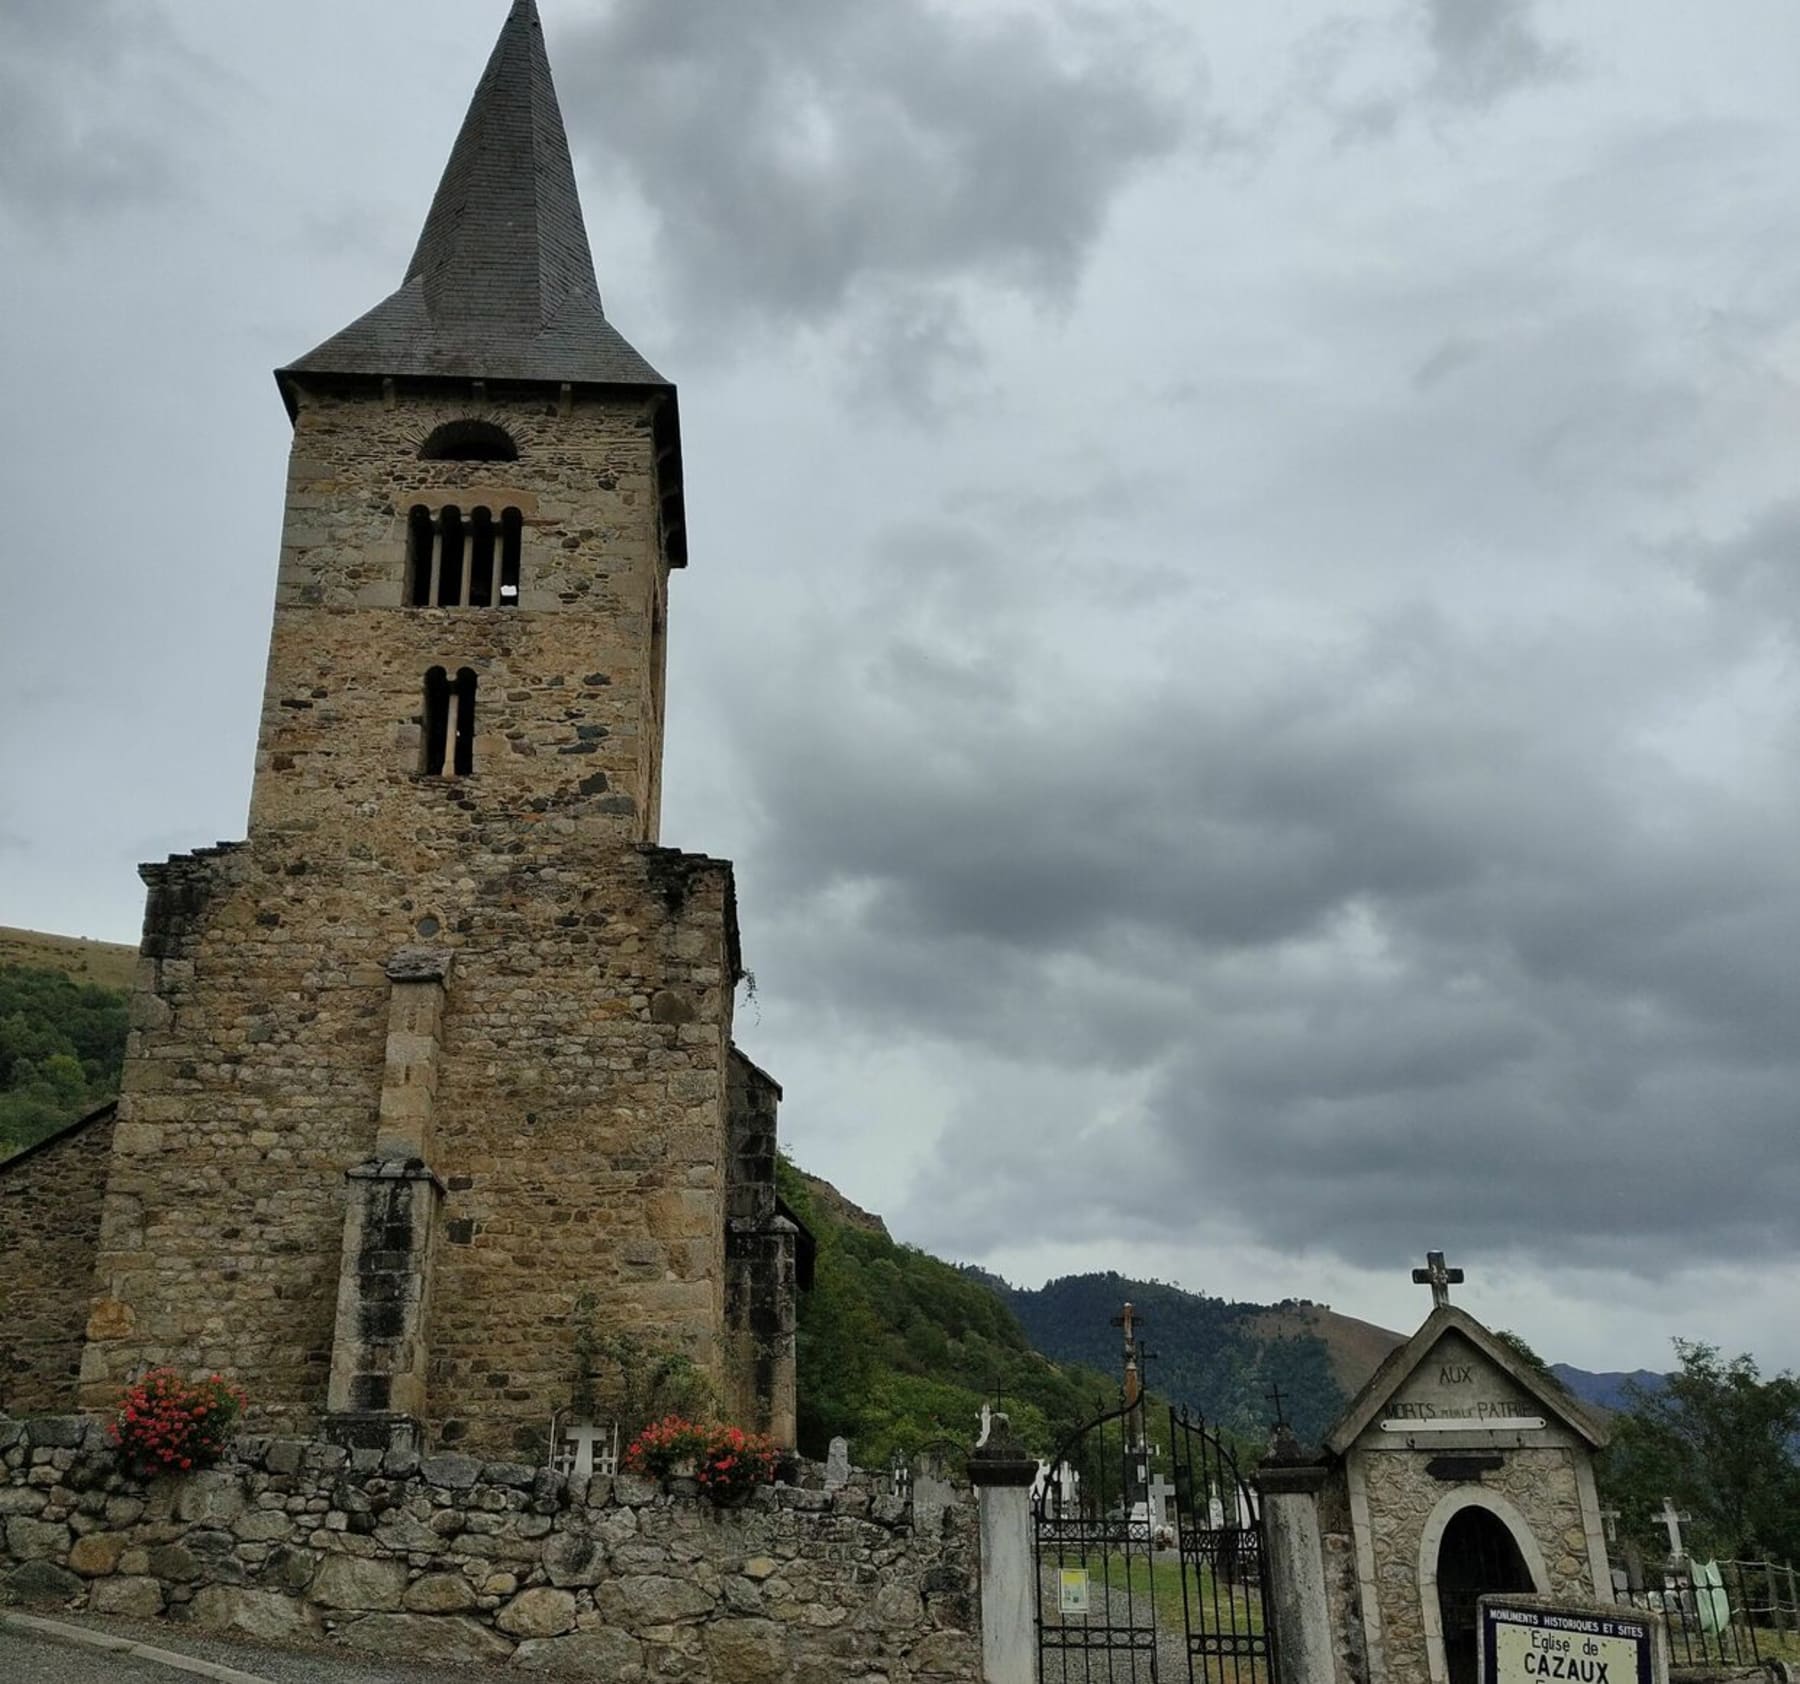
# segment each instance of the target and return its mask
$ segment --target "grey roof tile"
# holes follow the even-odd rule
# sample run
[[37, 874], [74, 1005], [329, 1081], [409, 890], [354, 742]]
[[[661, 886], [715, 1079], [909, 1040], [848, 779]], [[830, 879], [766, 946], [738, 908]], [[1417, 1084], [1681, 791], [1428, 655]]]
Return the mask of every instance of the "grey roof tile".
[[556, 97], [535, 0], [516, 0], [462, 126], [402, 286], [393, 295], [281, 373], [392, 376], [416, 375], [666, 387], [670, 384], [605, 320], [560, 108]]

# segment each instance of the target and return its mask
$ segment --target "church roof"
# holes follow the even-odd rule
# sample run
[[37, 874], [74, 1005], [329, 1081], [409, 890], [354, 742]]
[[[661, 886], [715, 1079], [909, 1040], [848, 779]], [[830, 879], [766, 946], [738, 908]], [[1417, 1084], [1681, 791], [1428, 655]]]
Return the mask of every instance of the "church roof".
[[548, 62], [536, 0], [516, 0], [468, 110], [402, 286], [371, 311], [279, 373], [463, 378], [668, 387], [668, 383], [606, 320], [583, 221], [568, 141]]
[[1603, 1448], [1610, 1436], [1606, 1427], [1557, 1383], [1534, 1368], [1472, 1316], [1452, 1304], [1437, 1306], [1411, 1339], [1390, 1354], [1324, 1436], [1324, 1447], [1334, 1455], [1343, 1455], [1426, 1360], [1447, 1332], [1459, 1333], [1552, 1417], [1573, 1431], [1593, 1449]]

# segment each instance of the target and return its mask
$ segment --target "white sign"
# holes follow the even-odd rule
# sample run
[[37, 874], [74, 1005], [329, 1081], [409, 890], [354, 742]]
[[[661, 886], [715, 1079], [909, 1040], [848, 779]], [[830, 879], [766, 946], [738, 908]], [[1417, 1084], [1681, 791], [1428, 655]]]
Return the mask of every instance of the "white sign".
[[1059, 1572], [1059, 1610], [1063, 1616], [1086, 1617], [1089, 1612], [1089, 1600], [1090, 1584], [1088, 1570], [1083, 1568], [1061, 1568]]
[[1648, 1619], [1609, 1609], [1511, 1606], [1481, 1599], [1481, 1671], [1484, 1684], [1539, 1684], [1543, 1680], [1561, 1680], [1576, 1684], [1652, 1684], [1656, 1659], [1655, 1631]]
[[1441, 1416], [1413, 1419], [1386, 1419], [1379, 1423], [1383, 1432], [1411, 1434], [1445, 1432], [1535, 1431], [1545, 1428], [1546, 1420], [1541, 1416], [1505, 1415], [1481, 1416]]

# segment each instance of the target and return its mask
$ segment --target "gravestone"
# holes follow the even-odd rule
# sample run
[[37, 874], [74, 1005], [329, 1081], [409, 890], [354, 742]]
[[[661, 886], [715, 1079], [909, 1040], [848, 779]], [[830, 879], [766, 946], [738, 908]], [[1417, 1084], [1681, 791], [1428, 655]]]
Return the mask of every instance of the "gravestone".
[[847, 1440], [840, 1436], [830, 1440], [824, 1478], [824, 1486], [827, 1491], [841, 1490], [848, 1482], [850, 1473], [849, 1447]]
[[912, 1501], [914, 1531], [922, 1537], [935, 1537], [941, 1532], [944, 1514], [957, 1500], [957, 1489], [946, 1473], [942, 1458], [927, 1453], [914, 1470]]

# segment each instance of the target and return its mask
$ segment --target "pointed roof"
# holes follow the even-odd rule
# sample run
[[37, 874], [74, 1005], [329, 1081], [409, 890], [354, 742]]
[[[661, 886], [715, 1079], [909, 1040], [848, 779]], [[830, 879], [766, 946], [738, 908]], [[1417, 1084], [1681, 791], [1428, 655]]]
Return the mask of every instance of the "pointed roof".
[[516, 0], [468, 110], [402, 286], [377, 307], [279, 373], [447, 377], [667, 387], [669, 383], [606, 321], [585, 230], [565, 127], [552, 79], [535, 0]]
[[[1326, 1433], [1323, 1446], [1334, 1455], [1343, 1456], [1430, 1355], [1446, 1333], [1457, 1332], [1544, 1409], [1547, 1415], [1571, 1430], [1594, 1450], [1603, 1448], [1611, 1435], [1603, 1424], [1553, 1380], [1538, 1372], [1467, 1312], [1449, 1303], [1435, 1308], [1411, 1339], [1390, 1354]], [[1470, 1431], [1482, 1431], [1478, 1423], [1471, 1422]]]

